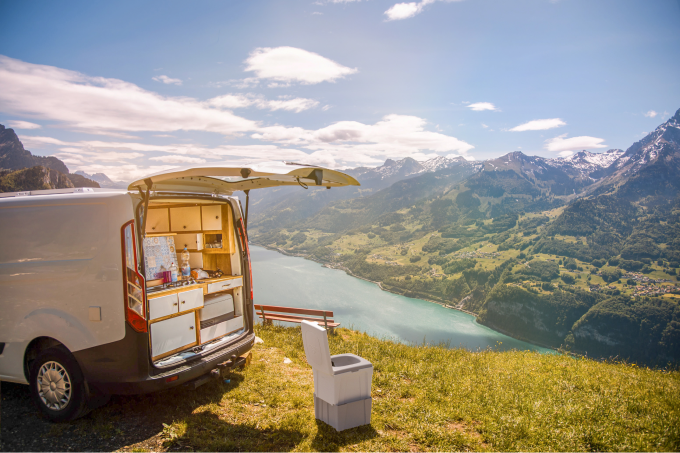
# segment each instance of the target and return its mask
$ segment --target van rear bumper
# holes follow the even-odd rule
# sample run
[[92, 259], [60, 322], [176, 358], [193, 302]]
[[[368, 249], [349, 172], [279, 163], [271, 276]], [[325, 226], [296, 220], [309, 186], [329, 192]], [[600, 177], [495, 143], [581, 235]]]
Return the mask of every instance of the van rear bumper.
[[[123, 372], [114, 377], [110, 375], [104, 376], [100, 373], [87, 373], [92, 364], [87, 364], [79, 360], [89, 385], [102, 392], [112, 394], [140, 394], [153, 392], [178, 386], [210, 372], [219, 363], [226, 361], [233, 355], [241, 356], [251, 350], [254, 344], [255, 334], [249, 331], [244, 338], [237, 342], [220, 349], [210, 354], [200, 357], [167, 370], [158, 370], [149, 363], [147, 373], [137, 373], [132, 370], [128, 373]], [[176, 377], [178, 378], [168, 383], [168, 379]]]

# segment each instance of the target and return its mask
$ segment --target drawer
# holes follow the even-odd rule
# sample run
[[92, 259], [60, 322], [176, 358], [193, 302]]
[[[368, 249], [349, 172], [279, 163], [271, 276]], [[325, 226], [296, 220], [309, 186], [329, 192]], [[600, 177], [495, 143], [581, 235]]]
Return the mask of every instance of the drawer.
[[201, 231], [201, 220], [200, 207], [198, 206], [193, 207], [171, 208], [170, 211], [170, 221], [172, 232], [193, 231]]
[[183, 292], [177, 294], [179, 301], [179, 311], [181, 312], [198, 308], [202, 307], [204, 301], [203, 296], [203, 292], [202, 288], [192, 290]]
[[218, 206], [202, 206], [202, 220], [203, 230], [209, 231], [222, 230], [222, 217], [221, 206], [217, 205]]
[[172, 295], [163, 296], [149, 300], [150, 321], [151, 320], [178, 313], [178, 299], [177, 294], [170, 294]]
[[230, 279], [213, 283], [209, 283], [207, 287], [207, 292], [212, 293], [226, 290], [242, 286], [243, 284], [242, 277], [237, 277], [239, 278]]
[[162, 233], [170, 231], [169, 224], [168, 209], [166, 208], [164, 209], [149, 209], [146, 224], [146, 233]]
[[197, 343], [195, 320], [195, 315], [193, 312], [156, 323], [150, 324], [151, 333], [152, 353], [152, 357], [157, 357], [163, 354], [183, 348]]
[[231, 333], [240, 329], [243, 327], [243, 317], [239, 316], [230, 320], [202, 329], [201, 330], [201, 341], [205, 343], [221, 336]]

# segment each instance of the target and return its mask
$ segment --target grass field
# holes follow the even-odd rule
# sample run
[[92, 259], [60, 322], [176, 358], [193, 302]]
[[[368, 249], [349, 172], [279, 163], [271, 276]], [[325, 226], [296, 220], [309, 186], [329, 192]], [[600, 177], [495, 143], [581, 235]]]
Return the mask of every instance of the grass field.
[[[232, 373], [229, 384], [214, 381], [193, 392], [175, 390], [148, 397], [154, 412], [177, 415], [154, 440], [130, 445], [124, 451], [165, 450], [169, 449], [215, 451], [449, 451], [453, 450], [506, 451], [650, 451], [655, 450], [676, 451], [680, 450], [680, 372], [644, 369], [635, 366], [529, 352], [470, 351], [437, 347], [414, 347], [381, 340], [345, 329], [330, 337], [331, 354], [353, 352], [374, 363], [372, 424], [338, 433], [313, 417], [313, 373], [305, 360], [299, 328], [257, 326], [257, 333], [265, 342], [255, 347], [251, 367]], [[126, 408], [116, 408], [114, 404], [101, 409], [101, 418], [108, 411], [124, 413]]]

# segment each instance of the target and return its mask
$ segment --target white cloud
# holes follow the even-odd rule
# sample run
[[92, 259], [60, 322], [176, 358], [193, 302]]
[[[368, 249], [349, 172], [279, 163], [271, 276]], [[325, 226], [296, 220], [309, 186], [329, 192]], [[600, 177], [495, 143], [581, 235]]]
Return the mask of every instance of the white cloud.
[[323, 13], [322, 12], [314, 11], [316, 12], [312, 12], [312, 15], [323, 15]]
[[115, 181], [127, 182], [131, 182], [145, 176], [179, 167], [175, 165], [167, 165], [145, 166], [136, 164], [114, 165], [104, 165], [96, 163], [84, 164], [68, 168], [73, 172], [80, 170], [88, 174], [103, 173], [111, 179]]
[[559, 157], [561, 157], [563, 158], [572, 156], [575, 153], [572, 151], [562, 151], [558, 153]]
[[486, 111], [484, 110], [494, 111], [498, 110], [498, 108], [494, 106], [494, 104], [487, 102], [477, 102], [479, 103], [468, 104], [470, 105], [466, 106], [474, 111]]
[[15, 121], [9, 121], [7, 125], [11, 128], [18, 129], [40, 129], [42, 126], [38, 124], [25, 121], [22, 121], [19, 120]]
[[206, 102], [210, 105], [219, 108], [243, 108], [253, 106], [262, 109], [267, 109], [272, 111], [281, 110], [293, 111], [297, 113], [318, 106], [319, 102], [313, 99], [301, 98], [294, 98], [290, 96], [280, 96], [275, 100], [267, 100], [260, 96], [253, 94], [229, 94], [210, 99]]
[[208, 131], [228, 135], [236, 135], [243, 132], [256, 130], [259, 126], [256, 122], [239, 117], [228, 111], [212, 108], [204, 103], [191, 98], [164, 97], [122, 80], [88, 76], [77, 72], [49, 66], [27, 63], [0, 55], [0, 103], [4, 113], [27, 116], [58, 122], [69, 128], [97, 134], [122, 133], [136, 131], [170, 132], [181, 130]]
[[[71, 171], [102, 172], [114, 179], [129, 180], [176, 163], [190, 163], [184, 158], [215, 159], [235, 165], [272, 160], [289, 160], [307, 162], [338, 168], [381, 164], [387, 158], [399, 159], [408, 156], [421, 160], [440, 155], [456, 154], [465, 156], [474, 147], [463, 140], [428, 129], [427, 120], [415, 116], [389, 115], [372, 124], [349, 121], [336, 122], [317, 130], [283, 125], [266, 126], [235, 115], [224, 109], [247, 105], [257, 108], [297, 111], [320, 106], [316, 100], [283, 96], [276, 99], [247, 94], [233, 94], [202, 101], [186, 97], [179, 98], [162, 96], [121, 80], [101, 78], [49, 66], [35, 65], [0, 56], [0, 110], [7, 115], [19, 114], [51, 121], [60, 126], [83, 133], [104, 135], [100, 140], [62, 140], [54, 137], [22, 135], [20, 138], [26, 147], [43, 155], [57, 154], [67, 160]], [[244, 143], [212, 146], [191, 142], [168, 143], [168, 133], [181, 130], [215, 132], [228, 136], [243, 138]], [[148, 141], [130, 136], [131, 131], [153, 132]]]
[[653, 118], [657, 116], [658, 114], [657, 112], [653, 110], [649, 110], [648, 112], [644, 113], [645, 118], [646, 117]]
[[418, 14], [422, 11], [423, 5], [422, 1], [418, 3], [414, 2], [408, 3], [399, 3], [394, 5], [390, 8], [384, 13], [390, 21], [395, 20], [401, 20], [412, 17]]
[[397, 3], [384, 12], [388, 21], [407, 19], [421, 13], [424, 9], [424, 7], [437, 1], [447, 1], [445, 2], [462, 1], [460, 0], [422, 0], [419, 2]]
[[567, 134], [564, 134], [546, 141], [545, 149], [556, 152], [569, 151], [576, 151], [590, 149], [606, 148], [608, 146], [604, 144], [603, 145], [604, 139], [595, 137], [585, 136], [566, 138]]
[[155, 76], [151, 79], [166, 84], [182, 85], [182, 80], [168, 77], [169, 76], [163, 75], [159, 75], [161, 76]]
[[510, 129], [510, 131], [520, 132], [521, 131], [527, 131], [546, 130], [559, 127], [566, 125], [565, 122], [558, 118], [551, 119], [547, 119], [533, 120], [522, 124]]
[[206, 161], [205, 159], [180, 155], [165, 155], [163, 156], [152, 157], [148, 160], [171, 164], [188, 163], [205, 163]]
[[256, 48], [245, 62], [247, 64], [246, 71], [253, 71], [258, 79], [268, 79], [273, 81], [269, 86], [286, 86], [294, 82], [306, 84], [314, 84], [327, 81], [331, 82], [357, 72], [356, 68], [349, 68], [315, 53], [292, 47], [279, 47], [275, 48]]
[[359, 164], [369, 165], [379, 163], [388, 158], [400, 158], [408, 156], [415, 158], [426, 156], [425, 150], [430, 152], [427, 156], [434, 157], [435, 153], [447, 153], [456, 152], [460, 155], [466, 154], [473, 146], [456, 138], [439, 133], [425, 130], [426, 121], [418, 117], [394, 114], [385, 116], [382, 120], [372, 125], [368, 125], [353, 121], [342, 121], [315, 131], [277, 126], [261, 128], [261, 132], [253, 134], [252, 138], [301, 147], [331, 156], [335, 162], [343, 166]]
[[488, 129], [489, 127], [489, 126], [483, 123], [481, 123], [481, 125], [483, 128]]

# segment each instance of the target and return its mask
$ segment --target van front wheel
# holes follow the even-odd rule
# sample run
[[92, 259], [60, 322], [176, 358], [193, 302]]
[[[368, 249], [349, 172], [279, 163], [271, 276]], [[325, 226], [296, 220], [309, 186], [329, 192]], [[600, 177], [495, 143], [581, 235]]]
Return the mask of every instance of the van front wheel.
[[32, 398], [39, 409], [50, 421], [57, 422], [71, 421], [84, 415], [88, 412], [86, 387], [82, 373], [77, 362], [71, 353], [63, 347], [56, 347], [41, 351], [31, 365], [30, 372], [30, 385]]

